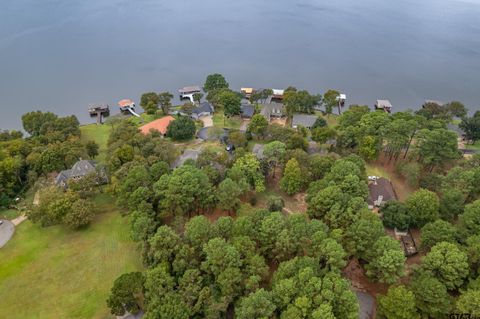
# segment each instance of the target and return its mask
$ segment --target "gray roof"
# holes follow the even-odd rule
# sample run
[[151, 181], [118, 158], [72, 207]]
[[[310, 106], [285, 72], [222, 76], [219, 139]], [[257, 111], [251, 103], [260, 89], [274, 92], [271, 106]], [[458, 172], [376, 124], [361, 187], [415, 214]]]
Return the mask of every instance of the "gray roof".
[[255, 109], [253, 105], [249, 104], [242, 104], [241, 107], [242, 116], [251, 118], [253, 116]]
[[201, 102], [199, 106], [194, 109], [193, 108], [192, 114], [209, 113], [213, 113], [214, 111], [214, 109], [212, 105], [208, 102]]
[[283, 104], [279, 103], [268, 103], [259, 105], [262, 107], [260, 114], [261, 114], [269, 120], [271, 116], [275, 116], [279, 117], [283, 116], [284, 112], [284, 108]]
[[383, 202], [391, 200], [395, 200], [397, 199], [392, 183], [386, 178], [381, 177], [374, 182], [373, 182], [368, 185], [369, 189], [369, 196], [367, 202], [372, 205], [378, 198], [379, 196], [383, 196]]
[[379, 108], [383, 109], [388, 108], [386, 109], [391, 108], [392, 108], [392, 105], [389, 100], [377, 100], [376, 103], [376, 107]]
[[300, 114], [294, 114], [293, 116], [292, 123], [292, 127], [296, 127], [301, 126], [308, 128], [311, 128], [314, 124], [318, 117], [316, 115]]
[[89, 173], [96, 172], [96, 162], [91, 160], [79, 160], [79, 161], [75, 163], [71, 169], [61, 171], [57, 176], [55, 181], [57, 185], [58, 184], [62, 182], [66, 182], [68, 179], [76, 177], [82, 177], [88, 175]]

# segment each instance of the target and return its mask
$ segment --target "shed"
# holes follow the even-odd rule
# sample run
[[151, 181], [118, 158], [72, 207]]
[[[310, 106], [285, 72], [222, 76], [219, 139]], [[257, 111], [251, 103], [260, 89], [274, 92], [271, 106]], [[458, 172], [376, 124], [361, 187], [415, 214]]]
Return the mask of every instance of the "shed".
[[383, 110], [386, 112], [391, 112], [392, 106], [391, 102], [388, 100], [376, 100], [375, 109], [378, 109]]
[[309, 129], [313, 126], [316, 121], [318, 117], [316, 115], [300, 114], [295, 114], [293, 115], [292, 124], [292, 128], [297, 128], [298, 126], [302, 126]]
[[391, 200], [396, 200], [397, 198], [395, 191], [391, 182], [385, 178], [381, 177], [376, 180], [368, 184], [369, 190], [369, 196], [367, 200], [370, 209], [373, 209], [373, 207], [380, 207], [385, 203]]

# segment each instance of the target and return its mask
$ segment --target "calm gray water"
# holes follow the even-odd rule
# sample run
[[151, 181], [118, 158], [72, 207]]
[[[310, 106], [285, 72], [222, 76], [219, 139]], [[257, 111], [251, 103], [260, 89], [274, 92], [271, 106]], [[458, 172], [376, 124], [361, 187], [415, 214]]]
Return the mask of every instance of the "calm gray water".
[[291, 85], [321, 93], [330, 88], [338, 88], [348, 94], [348, 103], [362, 103], [372, 105], [377, 98], [389, 98], [396, 109], [415, 108], [425, 99], [462, 100], [471, 110], [480, 109], [480, 0], [334, 0], [245, 0], [239, 1], [221, 0], [0, 0], [0, 129], [19, 128], [21, 114], [35, 109], [48, 110], [61, 114], [75, 114], [84, 122], [93, 121], [87, 117], [86, 109], [90, 102], [104, 102], [114, 105], [121, 98], [138, 98], [143, 91], [173, 91], [186, 85], [202, 84], [206, 75], [215, 72], [224, 73], [233, 88], [245, 86], [282, 88]]

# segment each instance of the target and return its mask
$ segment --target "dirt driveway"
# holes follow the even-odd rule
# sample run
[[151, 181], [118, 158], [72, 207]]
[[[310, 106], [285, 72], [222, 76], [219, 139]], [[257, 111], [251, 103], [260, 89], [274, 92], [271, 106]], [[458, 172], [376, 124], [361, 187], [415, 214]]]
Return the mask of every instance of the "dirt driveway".
[[211, 115], [207, 115], [209, 116], [205, 116], [198, 118], [203, 122], [203, 126], [206, 127], [212, 127], [213, 125], [213, 119]]

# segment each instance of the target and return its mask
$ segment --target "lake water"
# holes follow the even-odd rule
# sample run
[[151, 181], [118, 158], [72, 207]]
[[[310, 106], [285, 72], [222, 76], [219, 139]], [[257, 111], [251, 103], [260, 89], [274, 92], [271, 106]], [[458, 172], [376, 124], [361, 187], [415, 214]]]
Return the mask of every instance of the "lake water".
[[0, 129], [20, 128], [20, 115], [31, 110], [49, 110], [62, 115], [76, 114], [82, 122], [94, 122], [87, 115], [88, 103], [103, 102], [116, 106], [118, 99], [131, 98], [138, 100], [142, 91], [174, 91], [186, 85], [203, 84], [206, 74], [217, 72], [224, 74], [234, 90], [244, 86], [284, 88], [290, 84], [319, 94], [331, 87], [347, 93], [348, 102], [372, 105], [377, 98], [389, 98], [396, 109], [416, 108], [426, 99], [463, 101], [471, 110], [480, 110], [480, 0], [398, 0], [394, 1], [382, 0], [302, 0], [298, 1], [272, 0], [162, 0], [0, 0]]

